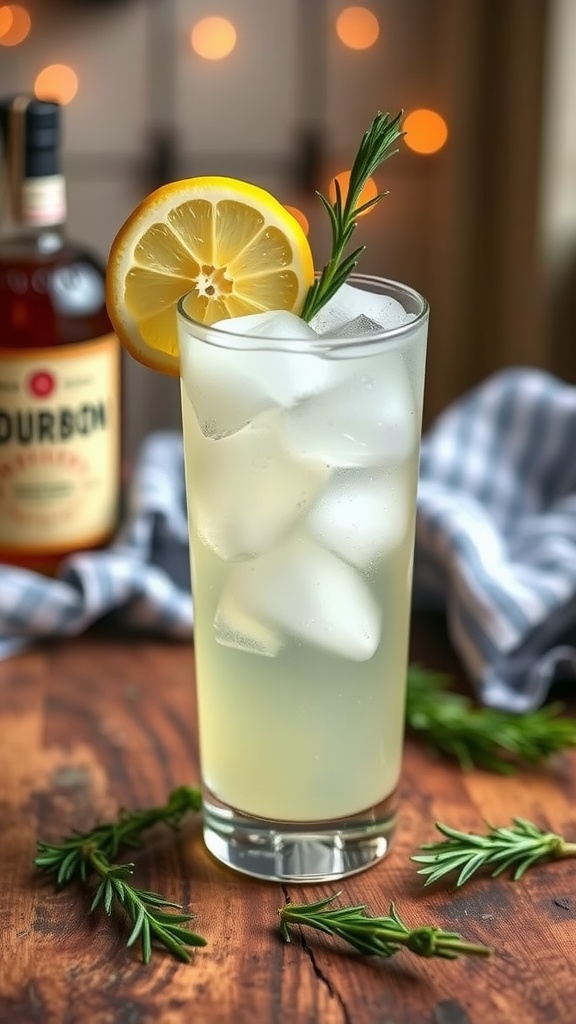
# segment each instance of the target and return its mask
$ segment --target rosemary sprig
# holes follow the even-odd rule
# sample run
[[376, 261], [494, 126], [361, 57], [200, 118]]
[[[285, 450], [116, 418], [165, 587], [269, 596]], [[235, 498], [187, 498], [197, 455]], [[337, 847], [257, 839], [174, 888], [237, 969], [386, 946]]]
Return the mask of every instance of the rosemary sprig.
[[102, 852], [94, 850], [87, 854], [91, 869], [101, 878], [91, 906], [91, 912], [101, 905], [110, 917], [114, 909], [124, 911], [133, 927], [126, 944], [130, 948], [139, 938], [143, 963], [148, 964], [151, 958], [153, 941], [169, 950], [173, 956], [187, 963], [191, 959], [187, 947], [206, 946], [206, 939], [182, 925], [193, 919], [194, 915], [186, 913], [173, 913], [182, 909], [181, 905], [167, 900], [159, 894], [136, 888], [127, 881], [134, 871], [134, 864], [112, 864]]
[[400, 918], [392, 902], [388, 917], [374, 917], [369, 914], [365, 905], [331, 907], [333, 903], [341, 894], [337, 892], [314, 903], [299, 905], [287, 903], [279, 910], [281, 935], [285, 941], [290, 942], [290, 926], [308, 926], [329, 935], [341, 938], [362, 954], [390, 957], [403, 948], [421, 957], [438, 957], [446, 959], [454, 959], [461, 955], [489, 956], [493, 951], [488, 947], [464, 941], [458, 933], [445, 931], [432, 925], [425, 925], [410, 929]]
[[172, 912], [182, 910], [181, 906], [156, 893], [138, 889], [126, 880], [133, 874], [134, 864], [116, 864], [112, 861], [122, 849], [140, 847], [142, 833], [153, 825], [161, 822], [176, 829], [187, 812], [200, 810], [202, 802], [200, 790], [182, 785], [171, 792], [166, 804], [146, 810], [131, 812], [122, 811], [117, 821], [102, 824], [87, 832], [76, 833], [56, 844], [38, 842], [35, 863], [41, 870], [55, 877], [57, 886], [62, 887], [74, 881], [86, 883], [95, 873], [100, 879], [90, 910], [102, 905], [110, 917], [113, 910], [123, 910], [133, 927], [126, 945], [131, 946], [140, 938], [143, 963], [147, 964], [151, 959], [153, 941], [169, 950], [177, 959], [187, 962], [191, 959], [186, 946], [202, 946], [207, 943], [202, 937], [182, 926], [193, 918], [192, 914]]
[[458, 872], [456, 883], [458, 887], [463, 885], [475, 874], [482, 869], [493, 866], [491, 876], [495, 877], [510, 869], [514, 881], [519, 880], [528, 869], [541, 862], [576, 856], [576, 843], [568, 842], [562, 835], [543, 831], [530, 821], [514, 816], [512, 825], [508, 827], [488, 826], [488, 832], [483, 835], [462, 832], [437, 822], [436, 827], [446, 839], [420, 846], [423, 853], [412, 856], [411, 860], [424, 866], [417, 872], [427, 877], [425, 885], [432, 884], [450, 873]]
[[308, 322], [336, 292], [355, 268], [364, 246], [358, 248], [345, 257], [344, 252], [356, 226], [356, 218], [377, 204], [388, 193], [381, 193], [359, 206], [359, 198], [368, 179], [389, 156], [394, 155], [391, 146], [404, 134], [400, 129], [403, 114], [399, 112], [391, 121], [389, 114], [378, 113], [362, 139], [351, 170], [348, 192], [344, 201], [337, 179], [335, 185], [336, 198], [333, 204], [321, 193], [317, 193], [329, 215], [332, 229], [332, 247], [330, 259], [308, 292], [301, 315]]
[[56, 875], [56, 885], [63, 886], [75, 880], [86, 881], [94, 866], [90, 854], [100, 853], [109, 860], [114, 859], [122, 849], [140, 847], [142, 832], [160, 822], [176, 829], [187, 812], [200, 810], [202, 802], [200, 790], [186, 786], [180, 786], [171, 792], [165, 805], [141, 811], [121, 812], [117, 821], [102, 824], [87, 832], [76, 833], [56, 844], [38, 841], [35, 865], [48, 873]]
[[501, 774], [510, 774], [519, 768], [538, 764], [559, 752], [576, 747], [576, 718], [561, 717], [563, 706], [557, 703], [520, 715], [495, 709], [475, 706], [469, 697], [447, 690], [448, 680], [442, 675], [411, 666], [408, 675], [406, 723], [410, 730], [427, 741], [431, 748], [457, 759], [462, 769], [467, 770], [477, 767]]

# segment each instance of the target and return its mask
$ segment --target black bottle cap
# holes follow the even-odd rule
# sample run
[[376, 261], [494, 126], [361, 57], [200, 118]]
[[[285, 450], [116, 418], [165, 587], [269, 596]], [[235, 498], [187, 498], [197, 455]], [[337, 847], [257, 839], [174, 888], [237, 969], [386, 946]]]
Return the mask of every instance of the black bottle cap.
[[[23, 145], [23, 177], [28, 178], [56, 175], [60, 172], [59, 150], [60, 146], [60, 106], [54, 102], [25, 97], [12, 97], [0, 102], [0, 123], [5, 151], [9, 154], [15, 144]], [[14, 114], [18, 109], [22, 110], [22, 120], [23, 138], [16, 143], [13, 137]]]

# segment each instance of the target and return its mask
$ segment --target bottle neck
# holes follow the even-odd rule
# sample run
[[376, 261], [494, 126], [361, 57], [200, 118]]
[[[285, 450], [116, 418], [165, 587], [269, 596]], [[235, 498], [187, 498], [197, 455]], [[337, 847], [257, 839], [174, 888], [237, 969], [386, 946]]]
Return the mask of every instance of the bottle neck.
[[6, 110], [4, 196], [4, 223], [10, 234], [34, 233], [64, 225], [66, 218], [66, 190], [64, 177], [60, 172], [54, 115], [49, 104], [39, 106], [41, 111], [39, 122], [38, 106], [26, 96], [16, 97]]
[[9, 193], [4, 195], [0, 211], [0, 240], [5, 255], [7, 245], [16, 259], [23, 251], [30, 252], [31, 248], [39, 254], [48, 255], [61, 249], [65, 242], [63, 229], [66, 216], [66, 205], [65, 182], [63, 176], [55, 175], [44, 178], [31, 178], [21, 182], [17, 197]]

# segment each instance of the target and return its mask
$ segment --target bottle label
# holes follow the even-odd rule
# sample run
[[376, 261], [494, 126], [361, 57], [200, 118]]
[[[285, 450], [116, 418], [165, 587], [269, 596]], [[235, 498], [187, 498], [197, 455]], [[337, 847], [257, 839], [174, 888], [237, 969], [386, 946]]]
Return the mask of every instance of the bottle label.
[[45, 227], [63, 224], [66, 219], [67, 212], [65, 178], [61, 175], [51, 176], [25, 179], [21, 184], [19, 218], [22, 224], [32, 227]]
[[115, 335], [111, 334], [95, 340], [52, 348], [18, 351], [0, 350], [0, 554], [31, 555], [73, 551], [96, 545], [107, 538], [115, 526], [117, 515], [120, 449], [119, 438], [119, 346]]

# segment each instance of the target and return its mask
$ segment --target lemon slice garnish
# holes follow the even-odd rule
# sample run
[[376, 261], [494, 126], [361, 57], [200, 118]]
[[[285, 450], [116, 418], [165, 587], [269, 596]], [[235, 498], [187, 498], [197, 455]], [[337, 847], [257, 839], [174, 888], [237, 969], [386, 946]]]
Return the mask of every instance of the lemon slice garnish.
[[149, 195], [128, 218], [113, 242], [107, 267], [107, 302], [109, 314], [120, 341], [133, 356], [149, 368], [176, 375], [180, 372], [175, 305], [185, 293], [190, 293], [185, 307], [190, 316], [208, 325], [223, 319], [277, 309], [300, 313], [314, 277], [312, 253], [302, 228], [282, 204], [264, 189], [236, 179], [221, 177], [198, 177], [170, 183]]

